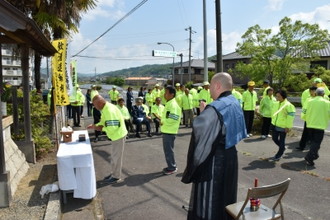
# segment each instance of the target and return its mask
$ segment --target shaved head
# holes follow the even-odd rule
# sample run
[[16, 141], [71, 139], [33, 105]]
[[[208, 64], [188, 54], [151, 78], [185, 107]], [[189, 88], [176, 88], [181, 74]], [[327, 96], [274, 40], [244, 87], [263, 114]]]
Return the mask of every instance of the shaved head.
[[221, 72], [216, 74], [212, 77], [210, 88], [211, 96], [214, 100], [218, 98], [220, 94], [226, 91], [231, 91], [232, 89], [233, 82], [232, 81], [232, 77], [227, 73], [225, 72]]
[[106, 100], [100, 95], [95, 95], [93, 98], [92, 102], [93, 102], [94, 107], [98, 110], [102, 110], [105, 104], [106, 104]]

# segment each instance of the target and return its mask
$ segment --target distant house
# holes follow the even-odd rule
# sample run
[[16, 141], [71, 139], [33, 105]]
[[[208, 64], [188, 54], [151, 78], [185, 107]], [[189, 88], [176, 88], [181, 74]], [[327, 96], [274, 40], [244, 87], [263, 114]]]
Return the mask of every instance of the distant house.
[[152, 77], [127, 77], [129, 78], [125, 78], [125, 83], [126, 85], [137, 86], [146, 86], [149, 84], [147, 83], [154, 80], [154, 78]]
[[[175, 82], [179, 82], [184, 84], [188, 82], [188, 81], [192, 81], [195, 83], [200, 83], [204, 81], [204, 60], [202, 59], [192, 59], [191, 62], [191, 74], [190, 79], [192, 80], [189, 80], [189, 61], [183, 62], [182, 65], [182, 70], [181, 67], [181, 63], [177, 64], [174, 66], [174, 70], [175, 76], [174, 75]], [[208, 62], [208, 71], [215, 71], [215, 64], [211, 62]]]

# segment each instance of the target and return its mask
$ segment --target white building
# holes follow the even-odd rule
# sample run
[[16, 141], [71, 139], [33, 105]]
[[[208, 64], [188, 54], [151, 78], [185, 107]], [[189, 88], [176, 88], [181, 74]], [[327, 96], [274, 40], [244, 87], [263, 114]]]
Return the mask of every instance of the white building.
[[[12, 85], [19, 86], [22, 84], [22, 76], [21, 61], [20, 57], [13, 55], [13, 46], [10, 44], [2, 44], [1, 53], [2, 51], [2, 60], [3, 80], [5, 82], [10, 82]], [[29, 67], [30, 65], [29, 77], [30, 85], [32, 85], [32, 69], [31, 58]]]

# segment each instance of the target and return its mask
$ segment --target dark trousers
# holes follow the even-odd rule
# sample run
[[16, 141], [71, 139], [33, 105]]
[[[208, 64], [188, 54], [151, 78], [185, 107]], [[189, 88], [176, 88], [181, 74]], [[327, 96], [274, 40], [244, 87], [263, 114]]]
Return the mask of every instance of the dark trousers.
[[267, 136], [269, 134], [271, 123], [271, 118], [265, 117], [263, 117], [263, 121], [261, 134]]
[[252, 133], [251, 130], [252, 132], [253, 123], [254, 115], [254, 111], [244, 111], [243, 114], [244, 112], [244, 116], [247, 132], [248, 134]]
[[[98, 124], [96, 123], [100, 122], [101, 114], [99, 110], [98, 110], [94, 107], [93, 106], [92, 112], [93, 114], [94, 124]], [[101, 133], [101, 131], [99, 131], [95, 130], [95, 138], [99, 138], [98, 137]]]
[[129, 132], [134, 132], [133, 124], [132, 123], [130, 119], [125, 119], [124, 122], [125, 122], [126, 130]]
[[306, 157], [309, 161], [313, 161], [319, 158], [319, 156], [318, 152], [324, 136], [324, 130], [314, 129], [313, 128], [309, 128], [309, 135], [311, 143], [309, 152], [307, 153]]
[[158, 133], [160, 124], [160, 119], [156, 118], [153, 119], [153, 120], [155, 124], [155, 128], [157, 134]]
[[144, 124], [146, 125], [148, 134], [150, 134], [150, 124], [147, 118], [145, 118], [141, 121], [140, 121], [136, 119], [132, 122], [135, 124], [136, 124], [136, 135], [139, 135], [139, 132], [142, 130], [141, 125]]
[[87, 116], [91, 116], [92, 114], [91, 113], [93, 105], [88, 102], [87, 103]]
[[81, 113], [80, 115], [81, 110], [81, 106], [72, 106], [72, 113], [74, 124], [74, 126], [80, 126], [80, 119]]
[[274, 127], [272, 135], [272, 139], [274, 142], [279, 148], [278, 152], [276, 153], [275, 158], [280, 158], [283, 154], [285, 150], [285, 143], [286, 133], [283, 131], [277, 131], [275, 127]]
[[83, 114], [84, 106], [80, 106], [80, 114], [82, 117]]
[[67, 105], [67, 116], [70, 120], [72, 117], [72, 108], [71, 104], [69, 105]]
[[306, 146], [306, 145], [309, 140], [309, 128], [307, 128], [306, 123], [305, 121], [304, 126], [301, 138], [299, 144], [299, 148], [303, 150]]

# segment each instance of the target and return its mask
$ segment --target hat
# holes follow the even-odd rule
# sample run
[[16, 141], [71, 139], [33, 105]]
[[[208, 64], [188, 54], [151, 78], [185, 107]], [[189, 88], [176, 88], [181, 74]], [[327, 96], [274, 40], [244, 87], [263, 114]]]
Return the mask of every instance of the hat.
[[115, 86], [111, 87], [114, 88], [118, 88]]
[[92, 85], [91, 88], [95, 88], [96, 86], [97, 85]]
[[250, 81], [246, 84], [248, 84], [248, 86], [255, 86], [255, 82], [254, 81]]
[[322, 88], [317, 88], [316, 91], [316, 95], [320, 96], [321, 94], [321, 96], [325, 94], [325, 92], [324, 88], [320, 87]]
[[204, 89], [200, 86], [199, 85], [197, 89], [199, 90], [201, 90]]
[[180, 83], [176, 83], [175, 86], [178, 87], [180, 86]]
[[269, 80], [264, 80], [263, 83], [265, 84], [269, 84], [270, 83]]
[[143, 101], [143, 97], [137, 97], [135, 100], [136, 102], [141, 101]]
[[314, 81], [314, 83], [322, 83], [322, 79], [320, 78], [315, 78]]
[[210, 85], [209, 82], [206, 81], [204, 82], [203, 83], [204, 86], [209, 85]]
[[155, 83], [155, 87], [159, 87], [159, 86], [158, 82], [156, 85]]

